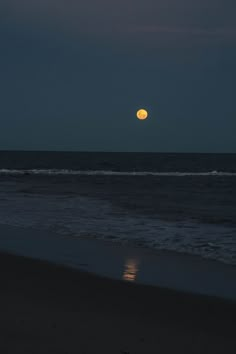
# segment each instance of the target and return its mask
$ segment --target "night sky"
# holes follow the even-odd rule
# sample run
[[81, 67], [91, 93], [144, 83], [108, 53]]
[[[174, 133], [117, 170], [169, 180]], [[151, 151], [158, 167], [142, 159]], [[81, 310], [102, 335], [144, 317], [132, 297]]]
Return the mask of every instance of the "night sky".
[[[0, 149], [47, 150], [195, 152], [236, 152], [236, 0], [46, 0], [0, 0]], [[143, 122], [136, 119], [136, 110], [145, 107], [149, 112], [149, 118]]]

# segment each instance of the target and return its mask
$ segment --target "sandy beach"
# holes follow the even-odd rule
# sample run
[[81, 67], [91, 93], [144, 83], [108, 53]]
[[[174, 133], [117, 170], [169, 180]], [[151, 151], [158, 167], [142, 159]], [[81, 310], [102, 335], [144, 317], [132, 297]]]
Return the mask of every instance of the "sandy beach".
[[149, 286], [145, 286], [99, 277], [88, 273], [27, 258], [1, 253], [0, 258], [1, 271], [0, 313], [0, 353], [110, 353], [131, 353], [235, 353], [236, 343], [235, 333], [236, 323], [236, 303], [211, 297], [199, 296]]

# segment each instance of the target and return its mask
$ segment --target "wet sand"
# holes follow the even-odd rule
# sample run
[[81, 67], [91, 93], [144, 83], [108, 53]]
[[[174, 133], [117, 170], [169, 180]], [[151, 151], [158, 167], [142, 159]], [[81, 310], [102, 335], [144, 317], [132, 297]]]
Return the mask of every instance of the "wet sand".
[[51, 353], [84, 353], [102, 353], [106, 354], [125, 353], [135, 354], [142, 353], [197, 353], [236, 353], [236, 303], [211, 297], [193, 295], [154, 287], [141, 285], [104, 278], [87, 273], [48, 263], [31, 259], [2, 253], [0, 257], [0, 277], [1, 281], [0, 304], [0, 353]]
[[144, 284], [178, 290], [179, 291], [219, 297], [236, 301], [236, 268], [235, 266], [191, 255], [167, 251], [154, 251], [146, 249], [131, 247], [114, 242], [107, 242], [107, 241], [66, 236], [67, 237], [41, 230], [37, 230], [5, 225], [0, 225], [0, 250], [9, 253], [71, 267], [80, 270], [106, 277], [119, 280], [128, 278], [136, 283]]

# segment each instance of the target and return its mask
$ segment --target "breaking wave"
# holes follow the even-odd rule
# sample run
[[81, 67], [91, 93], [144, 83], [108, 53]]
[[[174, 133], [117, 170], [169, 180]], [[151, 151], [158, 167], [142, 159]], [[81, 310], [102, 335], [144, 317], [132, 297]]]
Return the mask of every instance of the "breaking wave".
[[161, 176], [172, 176], [176, 177], [195, 176], [225, 176], [236, 177], [236, 172], [211, 171], [207, 172], [165, 172], [143, 171], [123, 171], [101, 170], [79, 170], [57, 169], [0, 169], [0, 175], [10, 175], [14, 176], [23, 175], [31, 175], [52, 176], [59, 175], [63, 176], [67, 175], [96, 176]]

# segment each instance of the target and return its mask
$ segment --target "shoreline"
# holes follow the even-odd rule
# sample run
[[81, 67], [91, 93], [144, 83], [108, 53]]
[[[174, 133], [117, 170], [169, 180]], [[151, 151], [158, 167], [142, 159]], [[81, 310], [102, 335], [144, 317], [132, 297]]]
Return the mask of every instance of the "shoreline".
[[143, 249], [124, 246], [113, 242], [108, 242], [100, 240], [90, 240], [74, 238], [67, 238], [60, 235], [52, 234], [45, 232], [3, 225], [0, 225], [0, 252], [5, 252], [11, 254], [28, 257], [74, 268], [78, 270], [96, 274], [111, 279], [122, 280], [139, 284], [156, 286], [160, 288], [167, 288], [189, 293], [193, 293], [228, 299], [236, 302], [236, 267], [228, 265], [215, 261], [208, 260], [195, 256], [179, 254], [172, 252], [165, 251], [155, 252]]
[[235, 336], [236, 314], [236, 303], [211, 297], [181, 292], [106, 278], [71, 268], [25, 257], [6, 254], [1, 252], [0, 257], [1, 288], [0, 297], [0, 309], [1, 313], [0, 322], [0, 349], [2, 353], [93, 353], [116, 354], [120, 353], [137, 354], [186, 352], [187, 353], [234, 353], [236, 342]]
[[[67, 273], [67, 274], [71, 273], [71, 275], [86, 278], [86, 277], [92, 281], [96, 279], [96, 282], [105, 282], [115, 284], [126, 287], [131, 288], [138, 290], [142, 288], [142, 289], [146, 289], [147, 292], [150, 291], [158, 292], [161, 296], [166, 296], [170, 299], [176, 297], [180, 299], [188, 299], [197, 303], [213, 303], [217, 306], [219, 305], [228, 306], [236, 309], [236, 301], [232, 299], [220, 297], [212, 295], [202, 294], [171, 288], [154, 285], [128, 281], [122, 279], [113, 278], [93, 272], [74, 267], [68, 264], [56, 263], [48, 260], [44, 260], [22, 255], [11, 253], [5, 252], [0, 249], [0, 262], [13, 262], [13, 264], [18, 264], [21, 268], [21, 266], [26, 267], [31, 266], [31, 272], [34, 267], [40, 270], [46, 271]], [[17, 272], [20, 270], [18, 268]]]

